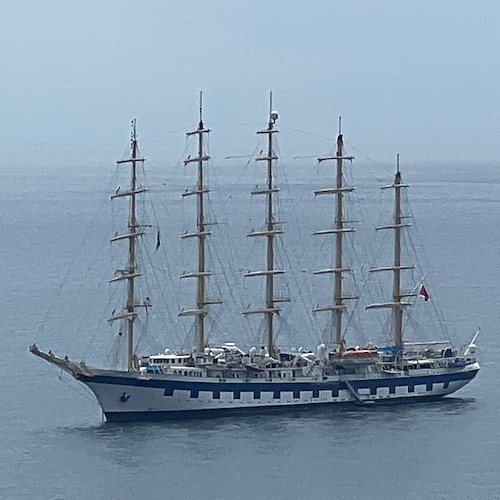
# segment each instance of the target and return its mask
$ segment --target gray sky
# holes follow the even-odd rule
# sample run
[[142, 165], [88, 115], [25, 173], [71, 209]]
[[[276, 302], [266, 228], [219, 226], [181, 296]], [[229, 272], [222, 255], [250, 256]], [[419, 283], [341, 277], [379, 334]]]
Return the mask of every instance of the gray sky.
[[175, 164], [184, 151], [184, 128], [196, 126], [198, 90], [204, 89], [206, 124], [212, 128], [212, 156], [251, 153], [257, 141], [254, 130], [266, 124], [269, 90], [274, 90], [274, 107], [280, 112], [280, 143], [283, 154], [314, 154], [327, 152], [330, 143], [292, 129], [322, 136], [335, 136], [338, 114], [342, 115], [346, 140], [366, 155], [383, 160], [393, 158], [396, 152], [413, 161], [425, 159], [448, 160], [500, 160], [500, 73], [498, 52], [500, 45], [500, 1], [480, 1], [363, 1], [199, 0], [180, 1], [39, 1], [3, 0], [0, 21], [0, 78], [2, 163], [38, 163], [41, 167], [55, 161], [78, 165], [90, 160], [109, 161], [127, 144], [130, 119], [136, 116], [149, 158], [164, 161], [167, 157]]

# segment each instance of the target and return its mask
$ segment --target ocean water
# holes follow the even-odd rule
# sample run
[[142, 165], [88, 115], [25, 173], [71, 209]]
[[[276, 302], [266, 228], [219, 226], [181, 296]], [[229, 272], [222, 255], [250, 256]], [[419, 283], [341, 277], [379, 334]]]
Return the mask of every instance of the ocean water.
[[[120, 261], [119, 249], [111, 249], [108, 240], [121, 222], [119, 207], [108, 209], [109, 196], [120, 183], [112, 167], [3, 169], [0, 179], [2, 231], [0, 248], [1, 266], [2, 361], [0, 365], [0, 499], [174, 498], [251, 499], [384, 499], [388, 498], [477, 499], [500, 498], [500, 413], [498, 352], [500, 209], [500, 169], [498, 164], [451, 163], [439, 165], [414, 165], [402, 174], [411, 185], [409, 193], [418, 234], [417, 253], [428, 267], [432, 305], [438, 304], [446, 320], [444, 325], [458, 342], [468, 342], [480, 324], [482, 331], [477, 342], [482, 369], [476, 379], [457, 394], [438, 402], [358, 409], [325, 409], [301, 413], [148, 424], [119, 425], [103, 423], [99, 407], [85, 388], [27, 352], [33, 341], [43, 348], [100, 364], [113, 359], [119, 350], [116, 333], [104, 322], [116, 302], [107, 281]], [[227, 264], [227, 272], [219, 269], [217, 293], [233, 295], [216, 314], [211, 333], [247, 344], [260, 335], [257, 324], [243, 322], [236, 308], [258, 302], [259, 284], [240, 284], [239, 272], [257, 268], [259, 243], [248, 243], [244, 236], [263, 213], [259, 200], [250, 201], [249, 190], [256, 182], [253, 172], [244, 172], [235, 179], [227, 172], [213, 180], [212, 209], [220, 224], [215, 227], [213, 261]], [[189, 228], [184, 221], [193, 215], [193, 206], [178, 195], [193, 182], [172, 168], [151, 173], [150, 186], [162, 239], [161, 251], [154, 252], [155, 234], [145, 242], [150, 248], [148, 260], [166, 256], [167, 266], [148, 275], [149, 283], [162, 286], [162, 295], [150, 294], [158, 307], [150, 317], [154, 341], [142, 340], [143, 349], [162, 347], [192, 334], [189, 325], [175, 317], [179, 307], [190, 307], [190, 287], [176, 278], [193, 263], [188, 244], [180, 242], [176, 235]], [[309, 279], [310, 270], [325, 267], [328, 248], [309, 237], [311, 232], [329, 223], [328, 207], [313, 199], [311, 191], [325, 186], [325, 171], [317, 171], [314, 177], [305, 168], [287, 177], [282, 206], [290, 251], [281, 257], [292, 269], [287, 287], [294, 300], [280, 331], [280, 342], [286, 342], [287, 326], [294, 342], [314, 347], [323, 324], [308, 317], [309, 296], [325, 292]], [[354, 172], [360, 204], [358, 252], [363, 260], [374, 247], [365, 228], [378, 221], [379, 187], [392, 181], [391, 169], [358, 169]]]

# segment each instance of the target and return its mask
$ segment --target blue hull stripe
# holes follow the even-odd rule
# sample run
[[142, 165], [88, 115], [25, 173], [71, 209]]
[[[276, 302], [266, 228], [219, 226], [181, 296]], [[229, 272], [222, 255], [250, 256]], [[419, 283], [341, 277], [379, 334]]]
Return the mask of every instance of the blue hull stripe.
[[[319, 398], [319, 391], [331, 391], [332, 397], [338, 397], [339, 390], [348, 390], [346, 383], [342, 381], [336, 381], [286, 382], [282, 381], [257, 383], [253, 382], [237, 382], [216, 380], [204, 382], [154, 379], [144, 379], [107, 375], [98, 375], [94, 376], [78, 375], [78, 379], [84, 383], [115, 385], [164, 389], [164, 396], [173, 396], [174, 391], [179, 390], [190, 391], [190, 398], [198, 398], [200, 391], [212, 392], [214, 399], [220, 399], [221, 392], [232, 393], [235, 399], [241, 399], [241, 392], [253, 392], [253, 399], [261, 399], [261, 392], [273, 392], [273, 399], [280, 399], [282, 392], [293, 393], [294, 400], [300, 398], [300, 392], [312, 392], [313, 398]], [[396, 387], [407, 387], [410, 393], [415, 392], [415, 385], [426, 385], [426, 391], [432, 391], [433, 384], [442, 383], [446, 389], [451, 382], [472, 380], [476, 375], [478, 370], [472, 370], [465, 372], [459, 372], [443, 374], [416, 376], [406, 376], [389, 378], [365, 380], [350, 380], [350, 384], [357, 392], [361, 389], [369, 389], [371, 395], [376, 395], [377, 389], [387, 388], [390, 394], [396, 394]]]
[[[204, 418], [217, 418], [223, 416], [246, 415], [264, 414], [299, 413], [306, 411], [324, 411], [328, 408], [333, 409], [332, 407], [338, 408], [339, 404], [344, 408], [354, 408], [365, 405], [352, 402], [322, 402], [318, 403], [312, 403], [292, 405], [266, 406], [212, 409], [177, 411], [121, 412], [106, 412], [105, 415], [108, 422], [133, 422], [154, 421], [177, 420]], [[401, 397], [395, 398], [388, 400], [378, 400], [374, 402], [376, 406], [383, 405], [398, 404], [414, 404], [417, 402], [425, 402], [441, 400], [443, 396], [419, 396], [418, 399]]]

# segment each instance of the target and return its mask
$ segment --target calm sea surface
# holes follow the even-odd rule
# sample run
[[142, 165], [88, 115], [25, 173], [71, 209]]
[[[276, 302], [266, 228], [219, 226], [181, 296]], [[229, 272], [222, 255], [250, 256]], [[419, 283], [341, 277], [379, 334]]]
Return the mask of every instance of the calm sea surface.
[[[122, 181], [115, 179], [112, 167], [3, 169], [0, 179], [2, 233], [0, 237], [2, 338], [0, 372], [0, 499], [176, 498], [247, 499], [388, 499], [471, 499], [500, 499], [500, 362], [499, 297], [500, 285], [500, 164], [461, 164], [415, 165], [403, 172], [425, 256], [432, 301], [440, 306], [450, 333], [460, 344], [470, 340], [479, 324], [483, 330], [477, 342], [482, 369], [474, 381], [454, 396], [439, 402], [352, 410], [328, 409], [305, 413], [152, 424], [114, 425], [103, 423], [99, 407], [85, 388], [27, 352], [34, 340], [42, 348], [101, 365], [113, 359], [117, 333], [104, 321], [117, 304], [107, 282], [120, 260], [119, 248], [111, 249], [108, 240], [120, 226], [122, 212], [118, 204], [110, 211], [109, 196]], [[212, 261], [232, 264], [216, 274], [219, 282], [214, 293], [232, 296], [214, 315], [213, 336], [232, 339], [246, 345], [259, 336], [258, 326], [241, 319], [238, 308], [259, 302], [252, 284], [240, 284], [240, 273], [259, 267], [261, 242], [249, 242], [244, 236], [263, 216], [262, 199], [250, 200], [249, 192], [262, 172], [256, 171], [233, 180], [228, 173], [212, 180], [213, 212], [220, 223], [214, 230]], [[189, 322], [175, 316], [180, 307], [192, 307], [191, 289], [176, 277], [194, 266], [189, 244], [180, 242], [178, 235], [191, 227], [182, 220], [193, 217], [193, 200], [182, 200], [178, 193], [193, 184], [188, 175], [159, 169], [150, 173], [151, 197], [155, 199], [157, 219], [147, 221], [160, 226], [163, 247], [155, 253], [156, 233], [144, 242], [151, 250], [144, 259], [158, 268], [148, 279], [149, 285], [162, 285], [162, 295], [149, 292], [157, 307], [150, 317], [154, 340], [141, 339], [143, 349], [161, 349], [191, 335]], [[323, 248], [309, 234], [328, 224], [330, 209], [310, 193], [324, 186], [327, 172], [299, 166], [282, 191], [282, 209], [290, 252], [283, 250], [281, 260], [292, 268], [287, 287], [294, 301], [280, 331], [280, 342], [285, 343], [288, 325], [292, 344], [316, 348], [320, 322], [307, 316], [309, 307], [320, 301], [308, 290], [310, 270], [328, 266]], [[361, 242], [358, 251], [362, 259], [371, 247], [363, 228], [378, 222], [379, 187], [392, 181], [391, 169], [377, 169], [364, 165], [354, 170], [361, 210], [357, 213]], [[166, 256], [168, 276], [156, 260]]]

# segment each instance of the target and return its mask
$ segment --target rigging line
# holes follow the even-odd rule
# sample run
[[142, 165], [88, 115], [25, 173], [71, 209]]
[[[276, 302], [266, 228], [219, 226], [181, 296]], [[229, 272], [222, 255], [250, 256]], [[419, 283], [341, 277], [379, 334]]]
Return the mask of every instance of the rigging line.
[[[130, 146], [128, 143], [128, 145], [124, 147], [124, 150], [122, 154], [121, 159], [125, 159], [129, 157], [130, 155]], [[118, 171], [118, 164], [116, 164], [116, 168]]]
[[[407, 326], [410, 327], [413, 332], [415, 332], [415, 340], [420, 339], [427, 341], [431, 340], [430, 339], [428, 332], [428, 328], [422, 327], [421, 323], [419, 323], [411, 314], [407, 314]], [[405, 328], [405, 333], [407, 333]]]
[[[353, 319], [355, 314], [359, 309], [361, 302], [358, 298], [355, 302], [350, 315], [349, 314], [348, 320], [345, 327], [345, 333], [350, 324]], [[354, 292], [359, 294], [361, 297], [361, 291], [360, 287], [357, 282], [356, 273], [352, 272], [352, 280], [353, 284]], [[355, 246], [352, 240], [350, 245], [353, 250], [354, 255], [356, 260], [359, 260]]]
[[[327, 328], [323, 328], [321, 324], [322, 323], [318, 315], [311, 312], [312, 307], [308, 307], [307, 314], [310, 320], [313, 324], [314, 331], [316, 332], [316, 338], [318, 342], [322, 342], [327, 330], [330, 330]], [[309, 277], [309, 282], [311, 282], [311, 277]]]
[[[168, 325], [163, 315], [160, 315], [160, 321], [164, 324], [165, 330], [174, 335], [174, 341], [178, 346], [181, 343], [178, 335], [177, 335], [172, 331], [185, 330], [185, 327], [178, 321], [173, 318], [176, 318], [169, 305], [170, 303], [161, 284], [160, 278], [156, 271], [156, 267], [154, 266], [150, 250], [149, 250], [145, 243], [141, 249], [145, 254], [154, 278], [156, 282], [156, 286], [151, 288], [156, 290], [157, 296], [165, 309], [170, 321], [170, 325]], [[172, 273], [167, 273], [167, 276], [172, 280]], [[171, 327], [175, 325], [175, 329]], [[148, 280], [147, 276], [144, 277]], [[180, 307], [178, 307], [179, 311]]]
[[[92, 336], [87, 343], [87, 347], [84, 353], [84, 358], [87, 356], [94, 341], [97, 336], [99, 330], [99, 326], [100, 322], [97, 322], [94, 332]], [[90, 308], [88, 308], [86, 314], [85, 312], [84, 320], [80, 326], [76, 331], [76, 333], [78, 336], [82, 329], [84, 324], [87, 324], [87, 319], [90, 313]], [[107, 307], [109, 309], [111, 305], [112, 301], [112, 297], [117, 295], [108, 292], [108, 296]], [[108, 279], [104, 275], [98, 285], [98, 288], [101, 288]], [[146, 176], [145, 171], [143, 166], [141, 170], [146, 181]], [[145, 200], [141, 197], [141, 205], [144, 205]], [[112, 213], [114, 218], [113, 204], [111, 204]], [[112, 290], [112, 285], [108, 286], [108, 290]], [[82, 280], [80, 283], [82, 286], [85, 280]], [[147, 186], [147, 182], [143, 183]], [[89, 266], [89, 270], [93, 266]], [[116, 259], [112, 259], [113, 261]]]
[[147, 141], [162, 138], [166, 135], [169, 135], [177, 133], [188, 130], [190, 128], [188, 127], [182, 127], [180, 128], [174, 129], [166, 131], [159, 135], [144, 137], [141, 136], [140, 139], [141, 143], [145, 141]]
[[[79, 337], [83, 329], [84, 325], [87, 330], [90, 324], [87, 321], [93, 308], [90, 305], [87, 309], [82, 319], [82, 321], [75, 331], [75, 336]], [[87, 359], [86, 358], [98, 334], [100, 322], [102, 321], [98, 320], [97, 325], [93, 328], [94, 332], [91, 337], [87, 339], [87, 346], [83, 354], [83, 359]], [[104, 277], [102, 277], [98, 285], [98, 289], [102, 287], [108, 279]], [[75, 298], [70, 307], [71, 309], [77, 301], [81, 297], [80, 293], [76, 293]], [[110, 297], [108, 293], [108, 297], [107, 308], [109, 309], [111, 302]], [[81, 279], [79, 290], [81, 289], [85, 280]]]
[[148, 313], [146, 313], [144, 319], [139, 321], [138, 324], [139, 334], [136, 342], [135, 349], [136, 352], [161, 352], [161, 346], [159, 342], [149, 334], [150, 332], [149, 323], [150, 325], [150, 317]]
[[[367, 252], [368, 267], [374, 267], [378, 262], [381, 256], [384, 248], [384, 239], [386, 235], [383, 233], [376, 231], [370, 223], [370, 228], [372, 236], [368, 237]], [[383, 220], [385, 220], [380, 214], [377, 222], [375, 226], [380, 226]], [[380, 209], [382, 205], [382, 194], [380, 191], [378, 203]], [[371, 276], [368, 273], [367, 276]], [[366, 276], [365, 279], [366, 282]]]
[[335, 142], [335, 138], [329, 137], [314, 133], [294, 128], [287, 127], [283, 126], [279, 127], [284, 130], [286, 130], [317, 138], [328, 141], [329, 142]]
[[187, 334], [184, 339], [183, 344], [181, 342], [180, 347], [180, 352], [191, 352], [192, 346], [196, 345], [196, 322], [194, 321], [190, 323], [190, 327]]
[[348, 302], [354, 302], [351, 310], [347, 309], [345, 315], [346, 321], [343, 330], [342, 338], [346, 343], [346, 347], [350, 341], [351, 345], [355, 342], [357, 346], [367, 344], [367, 332], [370, 330], [371, 335], [371, 329], [367, 328], [362, 319], [361, 320], [360, 310], [362, 310], [361, 299]]
[[[317, 154], [315, 155], [281, 155], [280, 153], [280, 159], [283, 160], [297, 160], [302, 159], [317, 158]], [[249, 158], [250, 160], [256, 157], [258, 155], [254, 154], [246, 154], [244, 155], [235, 155], [225, 156], [224, 158], [225, 160], [242, 159]]]
[[[363, 262], [363, 260], [360, 255], [353, 240], [355, 240], [353, 238], [348, 235], [347, 236], [346, 241], [354, 257], [353, 262], [354, 260], [353, 265], [355, 264], [361, 267]], [[353, 275], [355, 281], [356, 276], [355, 272]]]
[[[39, 338], [44, 331], [48, 319], [52, 314], [55, 307], [56, 303], [61, 295], [64, 288], [67, 285], [69, 276], [73, 272], [73, 268], [69, 266], [66, 271], [49, 306], [42, 317], [41, 321], [37, 324], [36, 331], [36, 337]], [[91, 232], [91, 228], [94, 224], [101, 213], [105, 200], [107, 203], [107, 194], [109, 191], [114, 178], [112, 177], [109, 181], [107, 186], [103, 192], [104, 196], [101, 196], [101, 200], [94, 215], [91, 220], [87, 225], [83, 236], [80, 242], [79, 249], [83, 250]], [[85, 275], [87, 275], [93, 264], [92, 262], [85, 271]], [[79, 292], [82, 288], [85, 280], [81, 280], [78, 290]]]
[[188, 137], [186, 137], [185, 140], [185, 147], [183, 152], [177, 162], [175, 166], [175, 170], [176, 169], [180, 167], [182, 168], [181, 172], [185, 175], [186, 175], [187, 168], [184, 164], [184, 160], [186, 157], [191, 148]]
[[[284, 179], [284, 184], [289, 200], [291, 208], [291, 212], [293, 215], [295, 226], [298, 230], [300, 227], [299, 218], [297, 214], [296, 205], [290, 188], [290, 184], [287, 176], [285, 167], [283, 163], [279, 164], [283, 167], [280, 169]], [[309, 248], [311, 245], [310, 239], [303, 249], [300, 256], [294, 251], [294, 247], [292, 245], [292, 252], [295, 259], [298, 265], [302, 261], [305, 254], [309, 254]], [[281, 200], [279, 200], [280, 205], [280, 209], [284, 212], [283, 207]], [[281, 156], [280, 152], [278, 148], [280, 158]], [[289, 260], [289, 265], [291, 268], [291, 264]]]
[[[418, 265], [422, 268], [421, 261], [419, 255], [420, 254], [423, 257], [426, 268], [430, 268], [430, 262], [426, 252], [425, 246], [422, 245], [423, 239], [420, 233], [417, 221], [416, 220], [413, 215], [413, 210], [412, 212], [411, 206], [408, 201], [405, 192], [405, 198], [404, 200], [408, 210], [409, 214], [412, 219], [412, 224], [414, 233], [418, 239], [419, 247], [419, 254], [415, 254], [417, 261]], [[412, 240], [412, 236], [410, 231], [408, 237]], [[415, 247], [414, 243], [411, 241], [412, 246]]]
[[[145, 254], [153, 277], [153, 281], [156, 281], [156, 287], [149, 286], [149, 273], [144, 272], [145, 283], [147, 292], [148, 289], [156, 289], [160, 299], [162, 302], [170, 319], [171, 325], [176, 323], [173, 318], [173, 314], [168, 304], [170, 303], [166, 299], [160, 279], [156, 270], [156, 267], [153, 263], [153, 261], [149, 247], [144, 240], [140, 246], [141, 250], [141, 256]], [[150, 197], [148, 199], [148, 204], [151, 208], [151, 210], [156, 227], [159, 227], [155, 206]], [[161, 315], [162, 322], [167, 330], [171, 330], [170, 329], [165, 321], [165, 318]], [[143, 171], [144, 177], [147, 185], [148, 176], [145, 171]], [[174, 337], [174, 342], [178, 343], [179, 339]], [[171, 272], [167, 274], [171, 279]], [[143, 200], [144, 204], [146, 201], [144, 198]], [[142, 267], [146, 270], [146, 266]], [[165, 250], [162, 251], [165, 255]]]
[[[87, 344], [83, 357], [86, 358], [98, 334], [100, 321], [97, 321], [97, 324], [94, 330], [93, 336], [88, 339]], [[77, 336], [82, 332], [84, 324], [88, 329], [87, 319], [89, 316], [93, 306], [89, 306], [86, 311], [82, 322], [75, 332]], [[109, 309], [112, 303], [112, 295], [109, 291], [112, 287], [110, 284], [108, 287], [108, 298], [106, 308]], [[108, 282], [108, 277], [102, 275], [97, 287], [99, 289], [106, 283]], [[89, 265], [84, 276], [88, 276], [89, 271], [94, 267], [96, 260], [94, 259]], [[70, 308], [74, 305], [80, 295], [80, 293], [76, 293]], [[79, 287], [78, 292], [82, 289], [86, 280], [82, 279]], [[113, 204], [111, 204], [111, 210], [114, 218]], [[112, 255], [112, 263], [116, 260]], [[112, 246], [111, 241], [108, 245]]]
[[[278, 165], [282, 167], [278, 169], [278, 172], [282, 174], [284, 181], [283, 183], [287, 192], [297, 228], [299, 226], [297, 214], [293, 202], [293, 198], [291, 193], [290, 186], [283, 163], [278, 161]], [[295, 283], [297, 291], [301, 289], [297, 280], [296, 275], [293, 271], [294, 267], [292, 264], [289, 253], [286, 248], [283, 239], [281, 236], [278, 240], [278, 247], [281, 251], [287, 263], [292, 275], [292, 279]], [[277, 207], [277, 214], [279, 219], [283, 221], [284, 208], [283, 201], [284, 201], [282, 197], [277, 197], [276, 201]], [[281, 152], [279, 144], [276, 144], [277, 156], [281, 158]], [[297, 256], [291, 246], [291, 251], [296, 262], [298, 262]], [[288, 290], [288, 294], [290, 295], [289, 284], [288, 280], [286, 280], [285, 285]], [[304, 304], [303, 297], [301, 303]], [[315, 326], [311, 322], [311, 327]]]
[[[216, 245], [209, 244], [209, 252], [213, 251], [220, 266], [222, 273], [223, 279], [227, 287], [229, 296], [235, 306], [237, 307], [238, 303], [236, 298], [233, 292], [234, 288], [230, 283], [226, 269], [222, 264], [222, 260], [219, 255], [218, 246]], [[238, 314], [238, 323], [243, 327], [244, 323], [242, 315]], [[232, 262], [236, 262], [234, 254], [230, 259], [225, 261], [229, 263]], [[240, 303], [243, 303], [242, 297], [240, 297]], [[226, 245], [225, 246], [230, 249], [231, 245]], [[246, 332], [247, 327], [242, 329]]]
[[108, 359], [110, 360], [110, 365], [112, 369], [118, 369], [120, 362], [120, 353], [124, 352], [125, 342], [125, 336], [121, 335], [122, 329], [124, 325], [126, 320], [121, 320], [119, 323], [119, 329], [120, 335], [115, 336]]
[[382, 163], [372, 158], [356, 148], [350, 143], [348, 141], [344, 141], [344, 143], [357, 153], [372, 163], [381, 168], [387, 172], [393, 173], [395, 171], [391, 163], [391, 165], [384, 163]]
[[[138, 333], [137, 337], [135, 340], [134, 352], [137, 353], [141, 351], [143, 346], [143, 342], [145, 339], [148, 330], [149, 322], [149, 315], [146, 313], [144, 321], [140, 320], [134, 322], [136, 329], [135, 331]], [[154, 352], [157, 350], [148, 348], [149, 352]]]
[[334, 315], [333, 313], [328, 315], [328, 318], [322, 331], [323, 337], [323, 343], [329, 344], [331, 341], [331, 333], [333, 329], [334, 325]]
[[239, 123], [233, 124], [235, 123], [221, 122], [212, 122], [211, 120], [211, 127], [216, 128], [230, 127], [228, 128], [237, 127], [252, 127], [252, 129], [258, 128], [260, 124], [256, 123]]
[[[155, 206], [151, 199], [149, 200], [151, 211], [153, 216], [153, 220], [156, 226], [159, 227], [159, 218], [158, 218]], [[167, 272], [167, 278], [172, 289], [176, 289], [173, 281], [173, 272]], [[145, 251], [152, 269], [155, 271], [155, 267], [153, 264], [152, 259], [147, 247], [145, 245]], [[162, 253], [164, 259], [168, 267], [168, 260], [165, 246], [161, 246], [161, 249], [159, 249]], [[159, 287], [159, 289], [165, 304], [169, 303], [165, 300], [165, 296], [163, 294], [163, 287]], [[160, 284], [160, 280], [158, 276], [159, 275], [155, 275], [158, 281], [158, 285]], [[170, 309], [168, 309], [169, 314], [172, 316]], [[177, 306], [180, 306], [179, 302]]]
[[[413, 241], [412, 233], [408, 231], [408, 238], [410, 241], [411, 246], [413, 250], [414, 257], [419, 268], [423, 269], [420, 259], [419, 254], [420, 253], [422, 255], [425, 262], [425, 269], [431, 269], [430, 263], [424, 247], [421, 243], [423, 239], [420, 233], [419, 228], [415, 219], [413, 216], [413, 212], [407, 198], [407, 194], [405, 190], [405, 204], [411, 218], [412, 216], [414, 232], [420, 243], [419, 245], [419, 253], [415, 251], [416, 246]], [[450, 340], [450, 333], [443, 314], [441, 308], [438, 307], [439, 303], [439, 300], [436, 301], [434, 296], [432, 307], [438, 321], [439, 326], [442, 332], [446, 335], [448, 340]]]
[[[289, 198], [290, 204], [292, 208], [292, 212], [295, 220], [296, 227], [299, 227], [299, 222], [296, 209], [294, 202], [294, 199], [291, 192], [290, 185], [286, 171], [285, 165], [281, 162], [278, 162], [278, 165], [282, 167], [277, 170], [281, 171], [284, 181], [284, 185]], [[278, 155], [281, 159], [281, 151], [278, 143], [277, 145]], [[278, 200], [281, 205], [280, 197]], [[282, 205], [281, 207], [282, 211], [283, 209]]]
[[223, 326], [218, 324], [213, 316], [207, 315], [206, 320], [207, 325], [206, 340], [207, 343], [210, 344], [210, 340], [215, 340], [215, 343], [224, 342], [215, 334], [214, 336], [214, 331], [215, 331], [217, 327], [217, 330], [222, 331], [224, 330]]
[[263, 346], [266, 344], [266, 336], [265, 319], [261, 318], [258, 325], [257, 334], [258, 340], [260, 345]]
[[[216, 170], [211, 159], [208, 163], [208, 168], [205, 169], [205, 177], [207, 186], [214, 186], [215, 191], [221, 191], [220, 184], [217, 177]], [[213, 225], [219, 225], [219, 221], [217, 219], [217, 212], [214, 207], [214, 204], [212, 200], [211, 192], [210, 191], [206, 193], [206, 198], [207, 211], [206, 209], [207, 220], [204, 222]], [[210, 151], [207, 145], [207, 152], [210, 157]]]
[[[60, 381], [72, 390], [82, 397], [90, 401], [94, 404], [98, 406], [100, 404], [96, 401], [95, 397], [88, 395], [91, 394], [90, 389], [86, 389], [90, 392], [85, 392], [78, 390], [76, 386], [73, 384], [71, 384], [63, 378], [63, 370], [60, 370], [54, 366], [53, 367], [56, 372], [57, 372], [57, 376]], [[78, 387], [81, 387], [79, 383]], [[86, 387], [88, 386], [83, 386]]]
[[360, 300], [356, 300], [354, 305], [350, 313], [351, 314], [347, 314], [347, 319], [342, 336], [342, 339], [346, 339], [345, 338], [349, 330], [355, 321], [355, 315], [359, 309]]
[[316, 158], [319, 156], [316, 154], [312, 154], [310, 155], [298, 155], [290, 157], [286, 157], [293, 160], [304, 159]]
[[[248, 171], [248, 168], [253, 159], [257, 156], [257, 150], [258, 152], [260, 146], [257, 144], [252, 152], [251, 156], [248, 159], [244, 166], [243, 171], [240, 175], [240, 177], [245, 177]], [[232, 196], [231, 195], [226, 198], [226, 201], [222, 208], [225, 214], [227, 205], [232, 198]]]
[[[371, 240], [369, 252], [372, 253], [372, 259], [371, 266], [376, 267], [382, 259], [384, 252], [389, 247], [388, 242], [390, 236], [387, 231], [379, 231], [373, 230], [375, 235]], [[381, 190], [379, 193], [379, 217], [377, 227], [384, 224], [386, 217], [381, 212], [380, 207], [385, 206], [384, 202], [382, 199], [384, 195]], [[376, 282], [379, 286], [379, 294], [384, 297], [384, 291], [385, 291], [380, 279], [376, 279], [374, 275], [366, 281], [371, 283]], [[369, 270], [367, 270], [368, 276], [370, 276]]]
[[378, 321], [381, 326], [381, 332], [382, 338], [384, 343], [388, 344], [394, 342], [392, 336], [392, 315], [389, 314], [385, 315], [378, 310], [377, 315], [379, 319]]
[[251, 159], [256, 157], [256, 155], [252, 154], [250, 155], [235, 155], [225, 156], [224, 158], [225, 160], [240, 159], [249, 158]]
[[[281, 248], [289, 269], [291, 272], [291, 280], [293, 280], [295, 287], [300, 298], [300, 302], [302, 306], [305, 310], [305, 315], [304, 315], [307, 319], [311, 328], [314, 328], [314, 324], [309, 313], [309, 308], [308, 308], [306, 299], [303, 293], [302, 287], [301, 287], [297, 277], [296, 278], [296, 273], [293, 272], [293, 268], [289, 258], [288, 254], [285, 249], [284, 243], [280, 237], [278, 240], [278, 244]], [[311, 289], [311, 287], [308, 288]]]
[[278, 316], [277, 319], [278, 324], [278, 328], [276, 334], [276, 341], [281, 336], [285, 336], [289, 342], [288, 344], [281, 343], [281, 346], [285, 346], [285, 348], [290, 348], [293, 344], [297, 345], [299, 340], [298, 331], [296, 327], [292, 326], [288, 320], [286, 316]]
[[[176, 313], [172, 312], [170, 305], [171, 300], [169, 300], [160, 283], [158, 284], [159, 298], [166, 310], [170, 324], [168, 324], [162, 314], [161, 320], [166, 330], [170, 331], [174, 325], [176, 331], [180, 330], [181, 334], [174, 335], [173, 341], [179, 345], [179, 337], [185, 338], [187, 331], [185, 323], [179, 321]], [[174, 291], [175, 287], [173, 283], [172, 273], [167, 273], [167, 278], [171, 284], [171, 290]], [[175, 308], [178, 312], [182, 308], [181, 304], [177, 301]], [[174, 292], [172, 295], [178, 298], [179, 294]], [[155, 278], [159, 281], [159, 277]], [[166, 274], [161, 270], [164, 275]]]
[[433, 294], [432, 298], [431, 303], [427, 304], [427, 308], [430, 305], [433, 314], [438, 324], [439, 329], [442, 333], [442, 334], [446, 336], [447, 340], [451, 340], [451, 337], [447, 323], [447, 322], [442, 311], [442, 309], [439, 305], [439, 300]]

